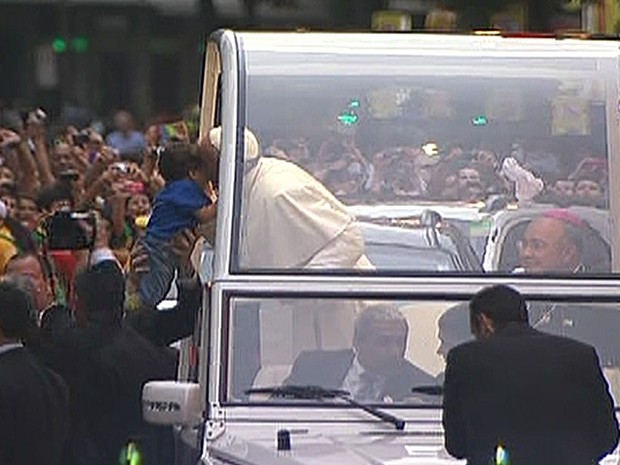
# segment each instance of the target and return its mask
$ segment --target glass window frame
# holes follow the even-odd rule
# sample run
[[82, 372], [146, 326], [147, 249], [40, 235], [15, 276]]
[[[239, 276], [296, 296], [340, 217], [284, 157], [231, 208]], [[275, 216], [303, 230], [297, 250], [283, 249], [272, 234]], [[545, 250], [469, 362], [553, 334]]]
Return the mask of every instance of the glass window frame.
[[[394, 277], [408, 275], [440, 276], [451, 277], [453, 273], [440, 273], [432, 274], [410, 270], [382, 270], [378, 272], [361, 273], [357, 270], [277, 269], [252, 269], [242, 268], [239, 263], [240, 223], [240, 209], [242, 194], [243, 160], [244, 146], [241, 128], [245, 127], [247, 111], [246, 105], [247, 79], [248, 66], [246, 53], [250, 53], [244, 47], [246, 37], [254, 40], [254, 34], [243, 35], [235, 42], [237, 47], [236, 80], [235, 100], [238, 104], [238, 110], [234, 123], [235, 164], [233, 207], [231, 215], [232, 223], [230, 242], [227, 246], [230, 254], [227, 263], [226, 275], [258, 276], [279, 275], [318, 276], [367, 275], [371, 276], [376, 274]], [[610, 75], [617, 76], [617, 72], [613, 74], [607, 61], [603, 72], [605, 76], [606, 92], [614, 92], [613, 96], [618, 94], [618, 86], [610, 83]], [[610, 152], [618, 153], [618, 143], [614, 139], [619, 133], [615, 131], [607, 131], [608, 147]], [[620, 193], [620, 180], [614, 181], [612, 176], [610, 184], [610, 198], [616, 192]], [[615, 166], [620, 167], [620, 155], [615, 157], [610, 157], [610, 173]], [[613, 244], [612, 251], [612, 257], [620, 257], [620, 240], [618, 244]], [[556, 279], [558, 275], [551, 275], [529, 276], [533, 278]], [[612, 104], [607, 101], [608, 128], [611, 124], [608, 116], [614, 112], [608, 107]], [[614, 213], [617, 209], [620, 218], [620, 204], [613, 206]], [[500, 276], [513, 276], [508, 273], [494, 272]], [[518, 275], [515, 279], [524, 279], [528, 275]], [[613, 272], [607, 279], [615, 279]], [[474, 276], [481, 276], [483, 273], [473, 273]], [[249, 46], [260, 49], [262, 45]], [[562, 55], [562, 53], [557, 53], [553, 55]], [[620, 268], [620, 264], [615, 265]]]
[[[224, 409], [241, 409], [248, 414], [258, 417], [285, 407], [292, 407], [288, 404], [229, 402], [227, 392], [229, 375], [228, 371], [230, 339], [231, 299], [236, 298], [259, 299], [298, 299], [336, 298], [355, 300], [454, 302], [466, 302], [481, 288], [495, 284], [508, 284], [519, 290], [528, 301], [567, 303], [610, 303], [620, 305], [620, 286], [606, 280], [591, 279], [587, 282], [568, 279], [559, 279], [552, 283], [545, 280], [522, 280], [517, 283], [503, 279], [437, 279], [432, 281], [412, 278], [402, 278], [398, 280], [373, 279], [363, 283], [344, 277], [330, 280], [307, 277], [303, 279], [285, 279], [275, 276], [250, 284], [243, 281], [233, 281], [215, 284], [212, 289], [212, 309], [208, 325], [203, 325], [203, 341], [209, 341], [203, 345], [202, 366], [207, 369], [202, 372], [204, 383], [208, 379], [207, 395], [210, 402]], [[440, 406], [416, 406], [409, 404], [394, 404], [387, 407], [413, 411], [420, 409], [441, 410]], [[324, 407], [313, 403], [300, 405], [306, 409]], [[265, 409], [252, 410], [259, 406]], [[205, 350], [211, 346], [212, 351]]]

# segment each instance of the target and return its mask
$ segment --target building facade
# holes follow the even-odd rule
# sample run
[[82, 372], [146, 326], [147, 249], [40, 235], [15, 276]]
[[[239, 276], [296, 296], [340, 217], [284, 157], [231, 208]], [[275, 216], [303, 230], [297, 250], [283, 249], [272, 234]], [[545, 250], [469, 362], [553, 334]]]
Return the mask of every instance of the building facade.
[[[390, 7], [388, 0], [83, 0], [0, 0], [0, 102], [23, 109], [39, 106], [57, 116], [65, 105], [89, 109], [95, 116], [108, 117], [118, 108], [129, 108], [143, 124], [154, 115], [177, 115], [185, 106], [198, 102], [205, 36], [219, 27], [254, 29], [289, 29], [293, 28], [362, 30], [370, 28], [372, 12]], [[416, 10], [418, 20], [429, 2], [425, 0], [399, 0], [397, 8]]]

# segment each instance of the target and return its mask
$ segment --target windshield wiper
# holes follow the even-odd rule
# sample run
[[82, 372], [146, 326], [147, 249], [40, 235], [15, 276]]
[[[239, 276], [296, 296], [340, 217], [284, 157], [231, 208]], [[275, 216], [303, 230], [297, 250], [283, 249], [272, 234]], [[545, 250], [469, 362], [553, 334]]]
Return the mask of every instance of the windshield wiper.
[[269, 394], [275, 397], [279, 397], [297, 399], [306, 399], [321, 400], [337, 398], [343, 400], [348, 404], [365, 411], [370, 414], [386, 422], [393, 424], [397, 430], [402, 431], [405, 426], [405, 421], [390, 414], [379, 410], [371, 406], [366, 405], [356, 401], [350, 397], [350, 393], [348, 391], [333, 389], [329, 389], [318, 386], [311, 386], [285, 385], [283, 386], [278, 386], [259, 388], [252, 388], [245, 391], [246, 394]]
[[439, 385], [424, 385], [422, 386], [416, 386], [411, 388], [411, 393], [417, 393], [429, 395], [434, 396], [443, 396], [443, 386]]

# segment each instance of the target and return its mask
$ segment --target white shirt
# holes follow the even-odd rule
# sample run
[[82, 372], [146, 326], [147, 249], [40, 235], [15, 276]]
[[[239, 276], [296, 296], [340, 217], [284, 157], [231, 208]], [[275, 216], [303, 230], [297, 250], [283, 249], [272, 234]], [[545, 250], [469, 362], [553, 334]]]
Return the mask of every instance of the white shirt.
[[[384, 386], [384, 380], [377, 375], [372, 374], [366, 371], [361, 365], [356, 355], [346, 375], [341, 388], [350, 393], [352, 398], [361, 402], [365, 402], [382, 401], [381, 396]], [[363, 379], [368, 376], [371, 379]]]

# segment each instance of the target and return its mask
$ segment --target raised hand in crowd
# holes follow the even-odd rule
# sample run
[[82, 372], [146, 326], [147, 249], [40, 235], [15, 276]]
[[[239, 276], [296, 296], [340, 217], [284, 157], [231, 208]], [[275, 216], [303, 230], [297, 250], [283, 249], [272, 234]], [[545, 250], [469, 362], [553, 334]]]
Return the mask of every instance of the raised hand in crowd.
[[31, 155], [27, 139], [21, 135], [14, 131], [6, 129], [0, 129], [0, 147], [2, 151], [5, 167], [12, 172], [14, 184], [19, 184], [24, 189], [31, 191], [38, 189], [40, 185], [39, 183], [37, 167], [34, 160]]
[[21, 137], [15, 132], [9, 129], [4, 128], [0, 128], [0, 148], [5, 149], [15, 147], [21, 142]]
[[100, 150], [93, 154], [93, 160], [91, 160], [91, 165], [86, 177], [86, 183], [89, 184], [93, 182], [103, 174], [111, 164], [119, 160], [119, 153], [111, 147], [103, 145]]
[[[114, 163], [110, 163], [96, 176], [88, 180], [87, 185], [88, 186], [81, 201], [81, 206], [87, 206], [98, 197], [107, 198], [115, 193], [117, 185], [120, 182], [122, 174], [118, 168]], [[107, 162], [101, 162], [101, 166], [104, 167], [103, 163], [108, 163]]]
[[44, 122], [40, 121], [33, 121], [28, 126], [32, 138], [30, 140], [32, 141], [34, 148], [34, 158], [41, 185], [43, 187], [51, 185], [56, 181], [52, 170], [47, 142], [47, 131]]

